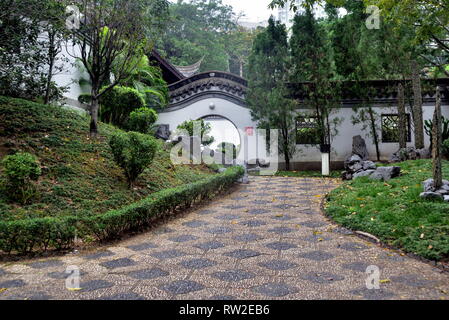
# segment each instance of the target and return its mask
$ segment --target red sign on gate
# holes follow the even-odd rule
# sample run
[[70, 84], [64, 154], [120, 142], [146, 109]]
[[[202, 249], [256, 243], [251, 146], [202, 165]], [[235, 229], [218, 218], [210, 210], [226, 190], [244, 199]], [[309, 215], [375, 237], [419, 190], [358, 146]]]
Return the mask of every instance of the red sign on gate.
[[249, 136], [253, 136], [254, 134], [254, 127], [246, 127], [245, 130], [246, 135]]

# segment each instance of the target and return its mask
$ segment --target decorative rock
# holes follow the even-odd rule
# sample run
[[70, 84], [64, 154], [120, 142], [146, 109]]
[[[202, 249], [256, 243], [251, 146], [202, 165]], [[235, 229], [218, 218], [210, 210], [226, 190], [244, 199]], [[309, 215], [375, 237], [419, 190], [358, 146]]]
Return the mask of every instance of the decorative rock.
[[367, 160], [369, 156], [365, 140], [359, 135], [354, 137], [353, 138], [353, 146], [352, 153], [356, 155], [360, 156], [361, 160]]
[[379, 181], [383, 180], [383, 175], [379, 172], [375, 172], [371, 174], [370, 179], [373, 180], [379, 180]]
[[[434, 179], [428, 179], [422, 183], [424, 191], [425, 192], [433, 192], [435, 191], [434, 184]], [[445, 191], [449, 191], [449, 181], [447, 180], [443, 180], [443, 185], [439, 191], [442, 191], [444, 195], [445, 193], [446, 195]]]
[[346, 180], [351, 180], [353, 179], [353, 175], [350, 173], [345, 171], [345, 172], [342, 173], [342, 180], [348, 181]]
[[427, 159], [431, 158], [431, 154], [429, 150], [427, 149], [416, 149], [413, 147], [407, 147], [409, 148], [404, 148], [399, 150], [392, 155], [390, 159], [391, 164], [392, 163], [396, 162], [400, 162], [408, 160]]
[[440, 189], [434, 192], [438, 193], [442, 195], [448, 195], [449, 193], [449, 191], [444, 189]]
[[363, 169], [364, 170], [376, 170], [377, 168], [376, 164], [374, 162], [370, 161], [365, 161], [362, 163]]
[[444, 197], [444, 201], [447, 202], [449, 202], [449, 195], [445, 195]]
[[345, 168], [346, 170], [350, 169], [350, 165], [351, 166], [362, 161], [361, 157], [357, 155], [352, 155], [352, 156], [348, 158], [345, 162]]
[[218, 171], [218, 173], [223, 173], [228, 169], [224, 168], [219, 168]]
[[353, 179], [355, 179], [360, 177], [364, 177], [372, 175], [375, 171], [376, 170], [366, 170], [368, 171], [363, 171], [355, 174], [353, 175]]
[[442, 197], [444, 196], [440, 194], [435, 192], [424, 192], [420, 194], [420, 197], [424, 199], [436, 199], [441, 200], [446, 199]]
[[371, 179], [376, 180], [382, 180], [387, 181], [400, 175], [401, 169], [400, 167], [380, 167], [371, 175]]
[[166, 125], [162, 124], [164, 125], [159, 125], [156, 131], [155, 136], [156, 138], [161, 139], [165, 141], [169, 140], [171, 134], [169, 129], [169, 125]]

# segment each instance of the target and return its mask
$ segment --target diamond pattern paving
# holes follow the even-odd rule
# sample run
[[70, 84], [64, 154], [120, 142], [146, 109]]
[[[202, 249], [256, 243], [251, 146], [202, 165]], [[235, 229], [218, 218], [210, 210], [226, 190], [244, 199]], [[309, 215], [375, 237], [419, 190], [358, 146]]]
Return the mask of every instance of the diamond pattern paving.
[[230, 271], [218, 272], [214, 273], [212, 276], [218, 279], [229, 282], [237, 282], [242, 281], [248, 279], [254, 278], [256, 275], [253, 273], [242, 270], [228, 270]]
[[[433, 266], [372, 244], [354, 236], [353, 232], [330, 223], [320, 212], [321, 201], [327, 193], [338, 185], [340, 181], [308, 178], [250, 177], [250, 184], [237, 186], [232, 194], [219, 196], [214, 200], [149, 231], [92, 251], [31, 261], [0, 263], [0, 300], [91, 299], [114, 300], [170, 299], [238, 300], [243, 299], [360, 299], [372, 300], [395, 299], [449, 299], [449, 273], [442, 273]], [[65, 273], [67, 265], [79, 267], [81, 290], [66, 290], [66, 279], [72, 275]], [[379, 268], [381, 281], [379, 290], [366, 288], [367, 270], [371, 265]]]

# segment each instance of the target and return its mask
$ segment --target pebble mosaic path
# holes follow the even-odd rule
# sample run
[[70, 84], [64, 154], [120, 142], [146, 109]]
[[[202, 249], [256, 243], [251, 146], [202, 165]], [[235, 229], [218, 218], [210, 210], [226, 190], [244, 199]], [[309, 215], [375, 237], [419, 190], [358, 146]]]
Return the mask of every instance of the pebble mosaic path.
[[[94, 252], [71, 254], [61, 257], [16, 263], [0, 264], [0, 299], [26, 300], [69, 299], [135, 300], [146, 299], [205, 299], [209, 300], [246, 299], [431, 299], [449, 299], [449, 275], [427, 264], [380, 247], [360, 239], [347, 230], [332, 224], [320, 212], [320, 203], [324, 195], [337, 186], [339, 181], [307, 178], [252, 177], [250, 185], [239, 185], [235, 191], [151, 231]], [[366, 286], [366, 268], [373, 264], [380, 269], [380, 290], [368, 290]], [[76, 266], [80, 271], [80, 290], [66, 290], [67, 266]]]

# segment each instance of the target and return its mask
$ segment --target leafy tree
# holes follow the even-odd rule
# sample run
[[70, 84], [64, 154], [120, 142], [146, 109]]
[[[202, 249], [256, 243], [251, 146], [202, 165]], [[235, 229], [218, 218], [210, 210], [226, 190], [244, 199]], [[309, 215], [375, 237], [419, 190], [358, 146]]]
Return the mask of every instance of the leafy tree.
[[286, 86], [288, 71], [288, 61], [289, 55], [288, 48], [287, 33], [284, 25], [277, 22], [271, 16], [268, 27], [257, 35], [254, 41], [252, 52], [249, 59], [249, 70], [248, 74], [249, 86], [247, 97], [247, 103], [251, 110], [251, 114], [254, 120], [258, 122], [259, 127], [265, 129], [278, 129], [280, 133], [279, 151], [284, 155], [287, 170], [290, 170], [290, 161], [296, 151], [295, 126], [296, 110], [296, 103], [286, 97], [288, 93]]
[[64, 88], [58, 88], [52, 80], [53, 76], [62, 70], [62, 64], [55, 63], [62, 58], [57, 57], [61, 51], [65, 30], [60, 18], [64, 16], [64, 6], [60, 1], [52, 0], [7, 0], [0, 2], [0, 94], [29, 99], [43, 99], [45, 103], [58, 99]]
[[235, 19], [235, 15], [230, 6], [223, 4], [222, 0], [193, 0], [189, 2], [178, 0], [178, 2], [171, 5], [170, 10], [172, 17], [167, 30], [158, 43], [157, 48], [163, 55], [176, 65], [190, 65], [202, 59], [202, 65], [200, 71], [216, 70], [225, 71], [229, 71], [229, 59], [226, 47], [226, 40], [227, 34], [236, 29]]
[[[166, 0], [141, 0], [132, 1], [120, 0], [79, 0], [77, 3], [82, 14], [81, 28], [73, 33], [73, 40], [80, 49], [79, 57], [90, 78], [91, 86], [91, 101], [90, 112], [91, 116], [90, 135], [95, 138], [98, 133], [98, 121], [99, 99], [110, 90], [130, 77], [136, 69], [142, 55], [150, 50], [152, 43], [148, 40], [147, 35], [154, 34], [153, 28], [160, 27], [160, 20], [158, 16], [165, 14], [168, 4]], [[114, 76], [111, 80], [112, 70], [114, 70]]]
[[326, 34], [323, 27], [319, 25], [310, 9], [306, 9], [304, 13], [295, 16], [290, 43], [293, 62], [292, 73], [292, 80], [297, 83], [302, 83], [302, 89], [304, 93], [304, 105], [312, 109], [317, 119], [317, 123], [321, 144], [331, 144], [332, 138], [336, 133], [337, 127], [341, 120], [337, 118], [331, 118], [331, 114], [335, 111], [338, 106], [338, 82], [332, 81], [335, 76], [333, 70], [332, 57], [329, 53], [330, 49], [326, 38]]
[[249, 59], [249, 55], [251, 54], [252, 45], [255, 37], [260, 30], [261, 29], [252, 30], [248, 30], [243, 27], [239, 26], [226, 35], [226, 40], [225, 44], [227, 53], [230, 59], [230, 72], [237, 74], [241, 77], [244, 77], [247, 71], [247, 67]]

